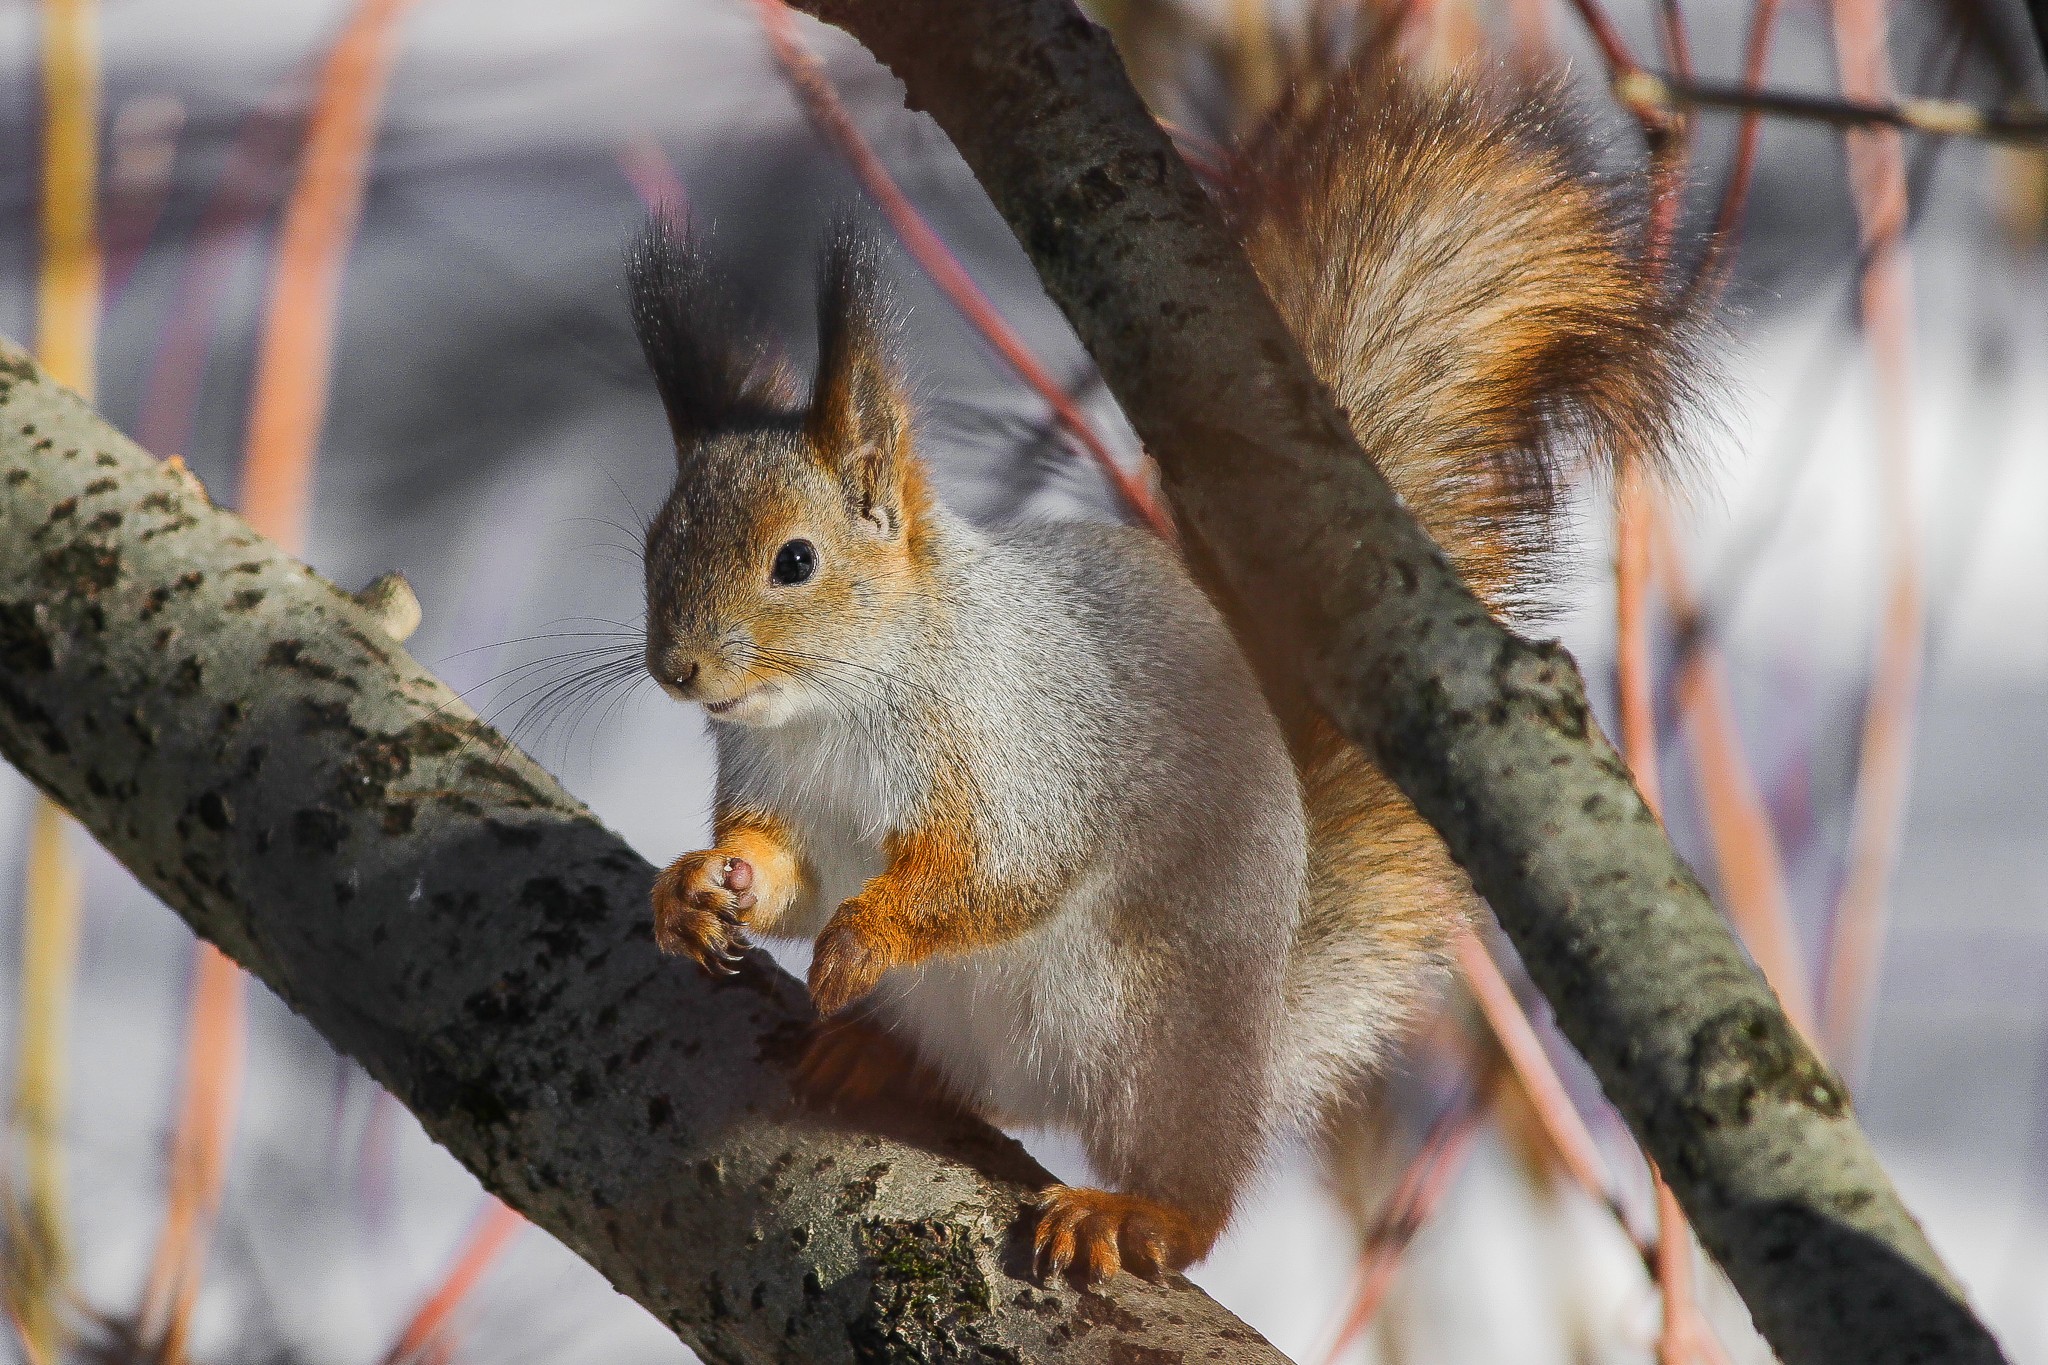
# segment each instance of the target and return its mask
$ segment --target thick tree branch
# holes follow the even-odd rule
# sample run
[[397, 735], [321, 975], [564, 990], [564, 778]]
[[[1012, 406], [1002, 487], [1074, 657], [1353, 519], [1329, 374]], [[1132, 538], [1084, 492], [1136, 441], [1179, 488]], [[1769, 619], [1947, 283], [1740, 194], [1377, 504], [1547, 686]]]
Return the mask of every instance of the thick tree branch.
[[713, 1361], [1281, 1361], [1256, 1335], [1177, 1276], [1157, 1286], [1122, 1276], [1099, 1295], [1023, 1281], [1009, 1236], [1021, 1193], [1047, 1179], [1016, 1145], [979, 1123], [898, 1114], [892, 1138], [800, 1112], [789, 1099], [788, 1072], [811, 1016], [801, 988], [762, 957], [722, 985], [656, 953], [649, 928], [650, 867], [382, 634], [375, 616], [210, 503], [179, 464], [158, 464], [0, 340], [0, 751], [82, 821], [151, 888], [395, 1092], [488, 1187], [577, 1251]]
[[992, 196], [1163, 470], [1193, 551], [1211, 561], [1234, 594], [1239, 624], [1292, 649], [1314, 698], [1352, 738], [1369, 747], [1440, 832], [1498, 913], [1566, 1030], [1677, 1193], [1698, 1233], [1741, 1290], [1760, 1328], [1786, 1362], [1996, 1361], [2001, 1356], [1882, 1172], [1835, 1077], [1807, 1050], [1634, 789], [1624, 766], [1592, 721], [1576, 666], [1560, 647], [1523, 641], [1492, 621], [1375, 473], [1313, 375], [1224, 224], [1131, 88], [1108, 36], [1062, 0], [804, 0], [805, 9], [852, 32], [904, 80], [911, 104], [934, 116]]

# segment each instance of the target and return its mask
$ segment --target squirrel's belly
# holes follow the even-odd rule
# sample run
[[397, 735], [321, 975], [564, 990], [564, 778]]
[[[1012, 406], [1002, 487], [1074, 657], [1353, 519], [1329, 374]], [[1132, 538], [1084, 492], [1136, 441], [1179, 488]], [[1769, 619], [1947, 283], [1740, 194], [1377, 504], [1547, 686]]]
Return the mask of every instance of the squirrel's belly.
[[1121, 967], [1089, 909], [1071, 906], [1038, 929], [1011, 942], [961, 955], [937, 957], [918, 967], [886, 975], [874, 998], [877, 1011], [893, 1032], [913, 1043], [920, 1058], [990, 1117], [1024, 1123], [1069, 1123], [1085, 1114], [1090, 1095], [1116, 1070], [1118, 1025], [1124, 1014]]

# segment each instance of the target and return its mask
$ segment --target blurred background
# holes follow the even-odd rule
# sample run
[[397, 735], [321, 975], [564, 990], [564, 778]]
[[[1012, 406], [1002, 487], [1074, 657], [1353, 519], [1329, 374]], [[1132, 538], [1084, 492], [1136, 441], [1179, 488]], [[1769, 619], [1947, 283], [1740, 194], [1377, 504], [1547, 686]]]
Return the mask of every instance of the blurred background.
[[[651, 203], [687, 205], [742, 291], [804, 355], [813, 251], [827, 215], [863, 195], [933, 229], [933, 251], [896, 254], [926, 454], [948, 499], [977, 519], [1122, 515], [1089, 443], [1143, 477], [1137, 442], [966, 167], [858, 46], [765, 0], [289, 0], [0, 0], [0, 325], [157, 455], [180, 454], [211, 490], [347, 588], [402, 570], [425, 607], [412, 648], [656, 864], [706, 842], [712, 761], [699, 717], [643, 685], [595, 689], [580, 667], [638, 621], [638, 532], [666, 490], [666, 431], [625, 321], [620, 251]], [[1673, 832], [1797, 1017], [1842, 1069], [1885, 1161], [2016, 1363], [2048, 1357], [2048, 515], [2048, 161], [2023, 149], [1703, 110], [1660, 136], [1645, 247], [1724, 318], [1723, 372], [1680, 489], [1584, 487], [1556, 618]], [[4, 1182], [8, 1350], [35, 1362], [686, 1361], [687, 1350], [569, 1253], [495, 1204], [388, 1096], [189, 932], [10, 770], [0, 769], [0, 1006], [10, 1115]], [[1302, 1362], [1766, 1361], [1728, 1288], [1658, 1209], [1652, 1177], [1499, 941], [1419, 1036], [1330, 1184], [1288, 1151], [1196, 1280]], [[1147, 94], [1198, 166], [1280, 86], [1307, 43], [1368, 38], [1421, 66], [1560, 63], [1609, 172], [1644, 175], [1646, 109], [1618, 105], [1609, 76], [1634, 67], [1870, 103], [1907, 94], [2040, 107], [2041, 54], [2017, 0], [1373, 0], [1098, 0]], [[1026, 1134], [1056, 1173], [1080, 1171], [1071, 1145]], [[1537, 1046], [1502, 1048], [1527, 1019]], [[979, 292], [939, 287], [951, 265]]]

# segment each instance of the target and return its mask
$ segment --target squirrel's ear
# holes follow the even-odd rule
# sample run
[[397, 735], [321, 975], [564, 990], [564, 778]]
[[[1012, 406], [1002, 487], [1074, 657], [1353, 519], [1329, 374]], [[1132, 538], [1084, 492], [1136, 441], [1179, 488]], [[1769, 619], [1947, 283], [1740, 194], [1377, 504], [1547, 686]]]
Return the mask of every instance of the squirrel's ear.
[[880, 253], [874, 238], [849, 220], [836, 222], [824, 257], [819, 285], [819, 365], [805, 430], [820, 458], [839, 475], [856, 514], [870, 519], [891, 536], [902, 530], [912, 454], [910, 406], [889, 362], [895, 319], [880, 272]]
[[776, 383], [761, 342], [749, 338], [707, 265], [701, 244], [683, 218], [657, 209], [628, 250], [626, 259], [632, 323], [655, 380], [680, 454], [704, 436], [765, 419], [775, 408]]

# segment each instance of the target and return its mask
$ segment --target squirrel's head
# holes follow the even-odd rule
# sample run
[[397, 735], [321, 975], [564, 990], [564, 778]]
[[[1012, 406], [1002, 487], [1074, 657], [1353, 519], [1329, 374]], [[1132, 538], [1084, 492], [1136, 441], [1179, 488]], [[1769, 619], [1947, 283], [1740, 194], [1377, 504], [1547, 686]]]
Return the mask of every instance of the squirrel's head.
[[657, 216], [628, 255], [634, 323], [667, 410], [678, 459], [675, 488], [646, 533], [646, 666], [670, 695], [702, 704], [719, 721], [767, 727], [821, 711], [857, 709], [876, 694], [879, 675], [891, 668], [901, 612], [920, 599], [929, 496], [912, 448], [910, 407], [888, 355], [892, 322], [871, 239], [846, 223], [834, 228], [819, 282], [819, 361], [807, 403], [783, 369], [740, 332], [686, 230]]

